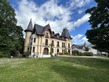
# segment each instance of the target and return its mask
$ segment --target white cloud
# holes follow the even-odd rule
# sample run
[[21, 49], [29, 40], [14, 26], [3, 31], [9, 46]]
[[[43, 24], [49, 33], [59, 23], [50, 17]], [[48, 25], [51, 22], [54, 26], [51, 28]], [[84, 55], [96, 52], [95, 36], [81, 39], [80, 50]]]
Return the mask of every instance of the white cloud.
[[88, 20], [89, 16], [89, 14], [84, 15], [84, 16], [76, 21], [70, 21], [73, 17], [70, 16], [73, 14], [73, 10], [70, 9], [74, 7], [76, 10], [76, 8], [84, 6], [84, 5], [89, 3], [91, 1], [89, 0], [73, 0], [69, 1], [71, 2], [69, 6], [58, 5], [58, 0], [49, 0], [43, 4], [41, 5], [40, 6], [31, 0], [20, 0], [18, 3], [18, 8], [14, 11], [16, 11], [16, 17], [18, 21], [18, 25], [20, 25], [24, 28], [22, 29], [26, 29], [29, 22], [32, 17], [33, 25], [34, 23], [44, 26], [49, 23], [53, 31], [54, 30], [56, 32], [61, 32], [64, 27], [68, 28], [70, 30], [74, 29], [74, 28], [79, 26]]
[[84, 36], [81, 40], [84, 42], [87, 42], [89, 40], [85, 37]]
[[78, 10], [79, 15], [80, 14], [83, 13], [83, 10]]
[[78, 27], [82, 24], [89, 20], [90, 14], [85, 14], [84, 16], [79, 19], [75, 22], [74, 21], [73, 27]]
[[88, 39], [84, 36], [81, 34], [79, 34], [75, 36], [72, 36], [73, 40], [72, 41], [73, 44], [81, 44], [88, 43], [89, 45]]
[[82, 7], [87, 4], [90, 3], [91, 0], [70, 0], [70, 2], [68, 2], [68, 5], [70, 9], [74, 9]]

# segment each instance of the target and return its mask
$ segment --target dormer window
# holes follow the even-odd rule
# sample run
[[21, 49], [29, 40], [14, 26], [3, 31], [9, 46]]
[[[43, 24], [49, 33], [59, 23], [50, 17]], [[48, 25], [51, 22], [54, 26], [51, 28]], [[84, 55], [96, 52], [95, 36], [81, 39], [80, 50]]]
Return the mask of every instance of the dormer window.
[[48, 33], [46, 33], [45, 38], [48, 38]]

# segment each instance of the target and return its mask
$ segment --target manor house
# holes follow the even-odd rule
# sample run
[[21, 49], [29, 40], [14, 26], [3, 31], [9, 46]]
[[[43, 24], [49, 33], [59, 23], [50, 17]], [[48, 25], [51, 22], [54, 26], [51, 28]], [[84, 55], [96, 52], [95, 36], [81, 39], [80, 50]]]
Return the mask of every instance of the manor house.
[[[53, 32], [49, 24], [45, 26], [37, 25], [39, 24], [34, 24], [34, 26], [32, 26], [32, 22], [31, 19], [26, 30], [25, 31], [26, 34], [24, 48], [24, 53], [28, 52], [29, 50], [30, 52], [30, 56], [41, 57], [50, 57], [50, 54], [55, 55], [67, 53], [70, 55], [72, 52], [72, 40], [71, 36], [70, 36], [68, 31], [67, 28], [64, 28], [61, 34], [61, 36], [59, 33], [55, 33], [54, 30]], [[58, 26], [57, 28], [59, 28]]]

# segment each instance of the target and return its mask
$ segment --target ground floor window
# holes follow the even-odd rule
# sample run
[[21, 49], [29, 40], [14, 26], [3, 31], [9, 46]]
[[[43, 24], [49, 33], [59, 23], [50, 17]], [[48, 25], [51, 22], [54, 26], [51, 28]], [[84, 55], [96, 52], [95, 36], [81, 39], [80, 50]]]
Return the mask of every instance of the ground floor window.
[[35, 47], [33, 47], [33, 52], [35, 52]]
[[70, 50], [68, 50], [68, 54], [70, 54]]

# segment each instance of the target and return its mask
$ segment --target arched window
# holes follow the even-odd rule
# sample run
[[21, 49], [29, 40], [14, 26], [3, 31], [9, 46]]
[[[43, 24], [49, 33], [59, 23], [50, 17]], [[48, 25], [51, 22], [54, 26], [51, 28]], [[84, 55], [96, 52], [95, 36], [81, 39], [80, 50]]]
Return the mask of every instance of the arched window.
[[48, 39], [45, 39], [45, 45], [48, 45]]

